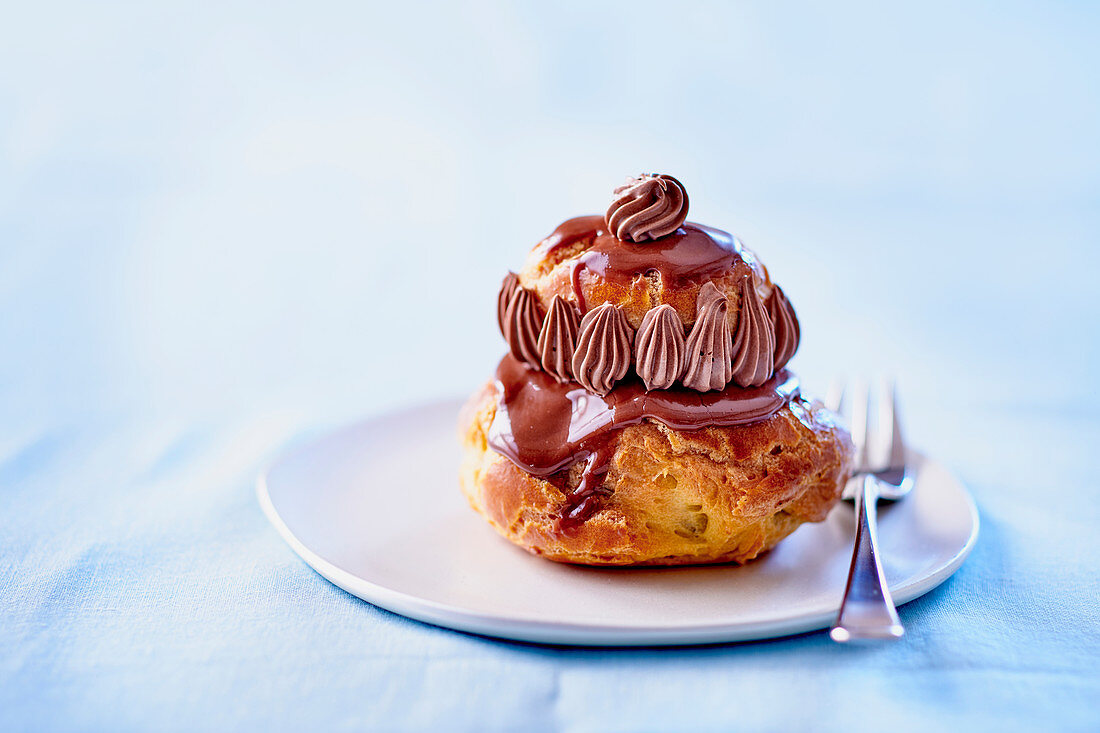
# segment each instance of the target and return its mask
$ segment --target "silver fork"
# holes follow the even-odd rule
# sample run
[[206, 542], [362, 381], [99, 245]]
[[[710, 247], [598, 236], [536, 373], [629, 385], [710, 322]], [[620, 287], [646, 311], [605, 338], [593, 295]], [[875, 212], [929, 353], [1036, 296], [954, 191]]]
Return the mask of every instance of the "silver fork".
[[[845, 488], [844, 499], [855, 503], [856, 519], [856, 535], [848, 580], [838, 616], [830, 632], [831, 638], [838, 642], [899, 639], [904, 633], [886, 583], [879, 557], [877, 538], [876, 506], [879, 501], [896, 501], [905, 497], [912, 489], [914, 482], [900, 426], [895, 385], [882, 384], [877, 401], [880, 414], [874, 430], [870, 430], [871, 390], [866, 388], [852, 390], [851, 431], [856, 453], [853, 475]], [[826, 399], [826, 405], [839, 414], [846, 401], [844, 383], [834, 382]]]

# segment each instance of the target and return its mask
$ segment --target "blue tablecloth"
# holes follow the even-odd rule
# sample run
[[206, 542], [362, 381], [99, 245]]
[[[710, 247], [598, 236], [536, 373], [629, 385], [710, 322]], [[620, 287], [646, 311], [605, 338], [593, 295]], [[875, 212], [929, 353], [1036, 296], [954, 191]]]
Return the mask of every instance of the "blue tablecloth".
[[[686, 9], [644, 3], [606, 9], [487, 3], [470, 9], [345, 7], [18, 7], [0, 25], [0, 729], [9, 730], [958, 730], [1100, 729], [1100, 549], [1095, 454], [1100, 442], [1096, 275], [1100, 192], [1099, 14], [1091, 6], [773, 9], [768, 5]], [[982, 514], [982, 535], [968, 563], [942, 587], [900, 610], [908, 635], [895, 645], [841, 648], [820, 633], [751, 644], [680, 649], [584, 650], [505, 643], [419, 625], [342, 593], [304, 566], [264, 520], [252, 491], [257, 470], [286, 444], [363, 414], [474, 389], [502, 351], [493, 317], [496, 283], [563, 217], [600, 210], [621, 177], [655, 165], [688, 185], [693, 218], [735, 230], [758, 252], [799, 309], [805, 339], [794, 365], [813, 389], [837, 374], [896, 373], [913, 442], [954, 468], [972, 489]]]

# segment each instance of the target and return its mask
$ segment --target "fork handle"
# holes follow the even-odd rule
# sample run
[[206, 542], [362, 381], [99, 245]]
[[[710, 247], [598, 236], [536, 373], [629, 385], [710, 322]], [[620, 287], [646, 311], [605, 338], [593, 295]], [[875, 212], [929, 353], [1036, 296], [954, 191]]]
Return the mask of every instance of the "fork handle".
[[856, 518], [857, 524], [854, 549], [846, 588], [837, 619], [830, 632], [831, 638], [838, 642], [900, 639], [904, 632], [888, 589], [879, 557], [877, 544], [876, 507], [878, 499], [877, 479], [872, 475], [865, 475], [857, 497]]

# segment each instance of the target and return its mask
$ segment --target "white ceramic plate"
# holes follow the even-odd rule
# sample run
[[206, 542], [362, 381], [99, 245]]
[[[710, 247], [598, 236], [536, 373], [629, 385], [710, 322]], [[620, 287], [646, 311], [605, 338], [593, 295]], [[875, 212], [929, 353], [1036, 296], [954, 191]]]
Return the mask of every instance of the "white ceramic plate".
[[[478, 634], [539, 643], [615, 646], [714, 643], [766, 638], [826, 628], [834, 618], [845, 584], [854, 529], [853, 510], [841, 503], [823, 523], [803, 526], [766, 556], [747, 565], [652, 569], [599, 569], [562, 565], [534, 557], [506, 542], [469, 508], [456, 482], [459, 453], [456, 422], [460, 402], [434, 404], [366, 421], [285, 453], [259, 478], [258, 495], [266, 515], [293, 549], [321, 575], [348, 592], [385, 609], [431, 624]], [[917, 598], [943, 582], [959, 567], [975, 543], [979, 518], [969, 493], [944, 467], [922, 458], [915, 492], [905, 500], [879, 512], [880, 543], [888, 582], [898, 604]]]

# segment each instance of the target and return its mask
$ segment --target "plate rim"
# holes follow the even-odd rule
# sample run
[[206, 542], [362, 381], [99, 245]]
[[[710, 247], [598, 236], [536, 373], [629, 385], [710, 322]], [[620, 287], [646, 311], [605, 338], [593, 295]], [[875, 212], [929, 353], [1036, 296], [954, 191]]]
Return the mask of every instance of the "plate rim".
[[[396, 590], [360, 577], [317, 554], [295, 535], [273, 504], [268, 486], [268, 477], [279, 464], [320, 444], [369, 425], [415, 412], [460, 403], [453, 399], [440, 399], [404, 406], [321, 432], [300, 443], [285, 448], [264, 465], [257, 477], [255, 491], [262, 511], [281, 537], [308, 566], [327, 580], [351, 595], [382, 609], [432, 626], [498, 639], [541, 644], [612, 647], [689, 645], [742, 642], [781, 637], [826, 629], [835, 618], [836, 611], [810, 612], [763, 621], [695, 625], [676, 628], [661, 626], [636, 626], [613, 623], [552, 621], [470, 610]], [[971, 521], [971, 531], [964, 546], [935, 572], [891, 590], [897, 607], [913, 601], [941, 585], [955, 573], [973, 550], [980, 532], [980, 514], [967, 486], [942, 464], [938, 463], [960, 487]]]

